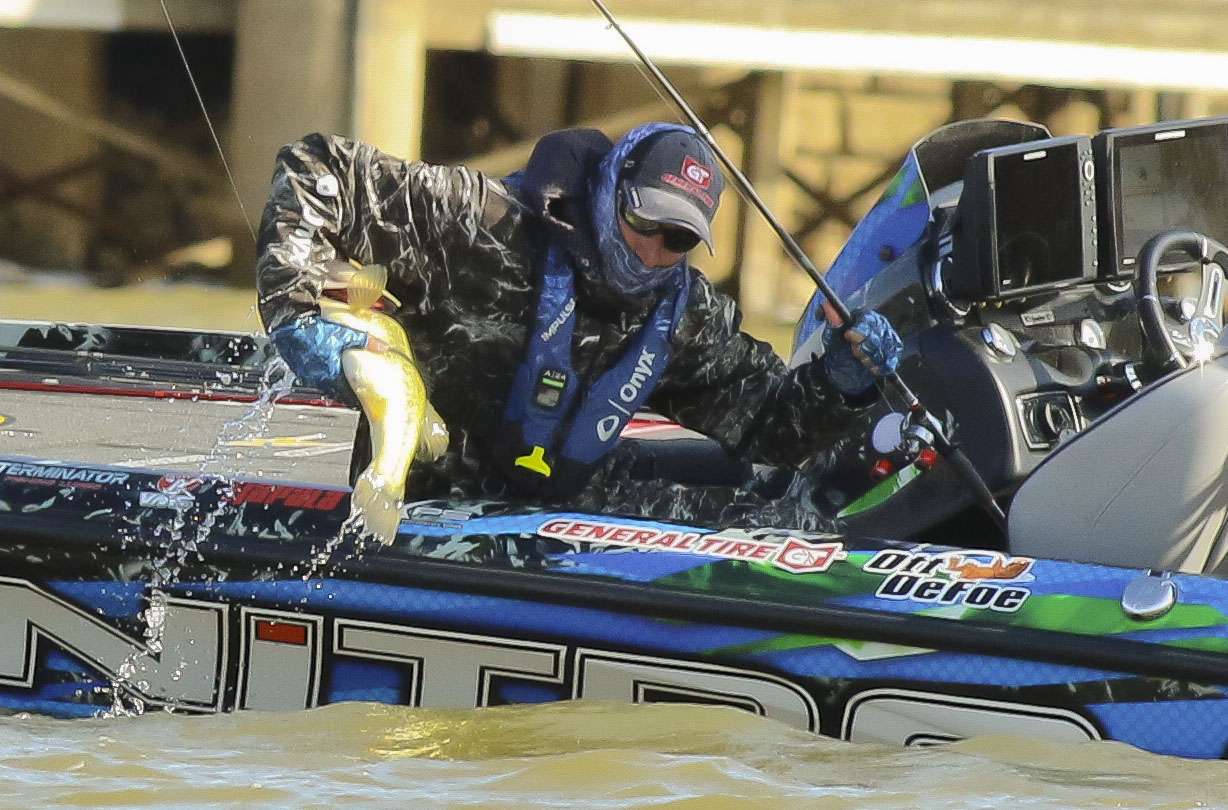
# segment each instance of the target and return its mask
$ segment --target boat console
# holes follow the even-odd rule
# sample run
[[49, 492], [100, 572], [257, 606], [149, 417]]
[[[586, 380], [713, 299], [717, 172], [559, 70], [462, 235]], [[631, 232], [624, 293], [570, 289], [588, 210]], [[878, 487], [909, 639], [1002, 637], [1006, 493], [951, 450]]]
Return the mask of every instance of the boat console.
[[[907, 350], [900, 374], [933, 414], [946, 424], [995, 494], [1004, 502], [1054, 449], [1086, 429], [1153, 380], [1193, 359], [1206, 359], [1222, 328], [1224, 269], [1212, 250], [1166, 248], [1154, 260], [1153, 287], [1136, 296], [1139, 253], [1156, 234], [1180, 229], [1228, 241], [1228, 117], [1100, 132], [1096, 137], [1051, 137], [1039, 126], [975, 120], [944, 127], [913, 148], [896, 186], [911, 170], [923, 194], [888, 194], [861, 227], [878, 230], [854, 235], [828, 275], [851, 308], [875, 308], [888, 316], [901, 332]], [[864, 416], [867, 439], [846, 450], [821, 489], [820, 498], [862, 532], [928, 539], [927, 530], [950, 541], [950, 520], [973, 503], [952, 471], [939, 464], [923, 476], [917, 470], [933, 464], [907, 445], [910, 426], [888, 394]], [[822, 324], [814, 301], [800, 327], [794, 363], [821, 351]], [[885, 247], [899, 232], [919, 197], [924, 199], [926, 222], [914, 241], [901, 251]], [[855, 278], [857, 289], [839, 288]]]

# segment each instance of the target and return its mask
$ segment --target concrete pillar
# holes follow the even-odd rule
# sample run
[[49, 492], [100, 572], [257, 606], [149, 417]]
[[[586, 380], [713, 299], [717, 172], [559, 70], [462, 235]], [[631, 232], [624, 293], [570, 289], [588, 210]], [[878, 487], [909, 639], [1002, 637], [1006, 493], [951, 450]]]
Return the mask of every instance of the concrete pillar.
[[[600, 118], [619, 111], [654, 102], [658, 99], [652, 85], [647, 82], [632, 64], [581, 63], [578, 80], [580, 84], [577, 100], [576, 118], [581, 121]], [[672, 82], [685, 94], [691, 90], [696, 71], [670, 66], [666, 73]], [[624, 133], [609, 132], [610, 137], [617, 137]]]
[[[712, 283], [727, 284], [735, 276], [739, 257], [738, 242], [742, 210], [745, 204], [726, 174], [726, 184], [716, 216], [711, 227], [715, 245], [715, 255], [710, 255], [704, 246], [697, 247], [691, 255], [691, 262], [700, 268]], [[733, 129], [724, 123], [711, 126], [710, 132], [732, 163], [743, 166], [742, 142]]]
[[388, 152], [408, 159], [420, 157], [426, 57], [425, 26], [426, 0], [358, 0], [354, 42], [354, 64], [353, 135]]
[[[795, 149], [786, 122], [786, 76], [779, 72], [765, 72], [759, 76], [750, 117], [750, 134], [744, 154], [743, 170], [762, 199], [778, 218], [785, 217], [789, 181], [783, 175], [780, 156], [794, 153]], [[753, 207], [745, 206], [742, 213], [739, 302], [748, 317], [771, 317], [777, 309], [782, 276], [787, 258], [774, 231]]]
[[[27, 83], [79, 114], [99, 116], [105, 102], [102, 62], [102, 35], [88, 31], [55, 31], [36, 29], [0, 29], [0, 72]], [[101, 143], [89, 134], [0, 96], [0, 143], [4, 144], [0, 165], [26, 180], [86, 160], [101, 153]], [[95, 227], [80, 217], [29, 197], [15, 203], [0, 205], [0, 256], [32, 265], [70, 267], [82, 265]], [[101, 172], [94, 170], [45, 188], [86, 211], [97, 211], [101, 186]]]
[[1191, 92], [1185, 94], [1184, 105], [1182, 116], [1188, 118], [1198, 118], [1213, 115], [1215, 98], [1213, 94], [1202, 92]]
[[[310, 132], [346, 133], [349, 123], [351, 22], [348, 4], [334, 0], [244, 0], [239, 6], [236, 21], [236, 52], [229, 154], [232, 171], [249, 219], [257, 228], [268, 190], [275, 156], [279, 147]], [[254, 256], [251, 239], [244, 229], [235, 235], [236, 275], [243, 275], [245, 262], [250, 279], [250, 256]]]
[[570, 71], [568, 63], [562, 60], [544, 59], [540, 60], [506, 60], [497, 71], [497, 89], [501, 112], [524, 138], [534, 137], [566, 125]]
[[1158, 105], [1158, 95], [1156, 91], [1148, 89], [1134, 89], [1129, 92], [1127, 109], [1116, 117], [1113, 123], [1117, 127], [1147, 124], [1155, 122]]

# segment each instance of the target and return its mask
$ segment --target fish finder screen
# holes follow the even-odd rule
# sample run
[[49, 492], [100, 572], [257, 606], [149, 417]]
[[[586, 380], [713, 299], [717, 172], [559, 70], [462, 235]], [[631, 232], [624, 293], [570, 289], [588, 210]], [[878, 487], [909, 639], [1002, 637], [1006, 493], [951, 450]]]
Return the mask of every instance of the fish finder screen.
[[1120, 137], [1114, 143], [1117, 198], [1115, 202], [1120, 270], [1131, 270], [1143, 245], [1160, 232], [1173, 229], [1193, 230], [1222, 241], [1228, 238], [1228, 158], [1228, 122], [1215, 125]]
[[999, 290], [1004, 293], [1083, 278], [1083, 219], [1081, 210], [1080, 161], [1076, 144], [1069, 144], [996, 155], [993, 162], [996, 251]]

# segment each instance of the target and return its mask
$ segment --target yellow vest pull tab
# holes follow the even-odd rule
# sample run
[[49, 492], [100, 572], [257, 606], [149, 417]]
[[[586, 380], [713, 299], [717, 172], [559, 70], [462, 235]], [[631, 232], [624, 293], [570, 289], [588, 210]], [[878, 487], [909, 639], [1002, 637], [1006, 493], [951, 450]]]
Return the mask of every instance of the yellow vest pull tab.
[[552, 473], [551, 468], [544, 458], [544, 448], [540, 446], [534, 446], [529, 454], [516, 458], [514, 464], [528, 469], [545, 477], [550, 477]]

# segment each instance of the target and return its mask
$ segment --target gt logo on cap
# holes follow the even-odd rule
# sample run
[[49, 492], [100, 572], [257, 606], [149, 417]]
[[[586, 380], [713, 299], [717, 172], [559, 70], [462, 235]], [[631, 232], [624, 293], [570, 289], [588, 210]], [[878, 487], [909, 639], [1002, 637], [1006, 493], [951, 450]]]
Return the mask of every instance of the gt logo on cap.
[[706, 189], [710, 187], [713, 171], [692, 157], [688, 156], [684, 160], [681, 171], [682, 175], [702, 188]]

